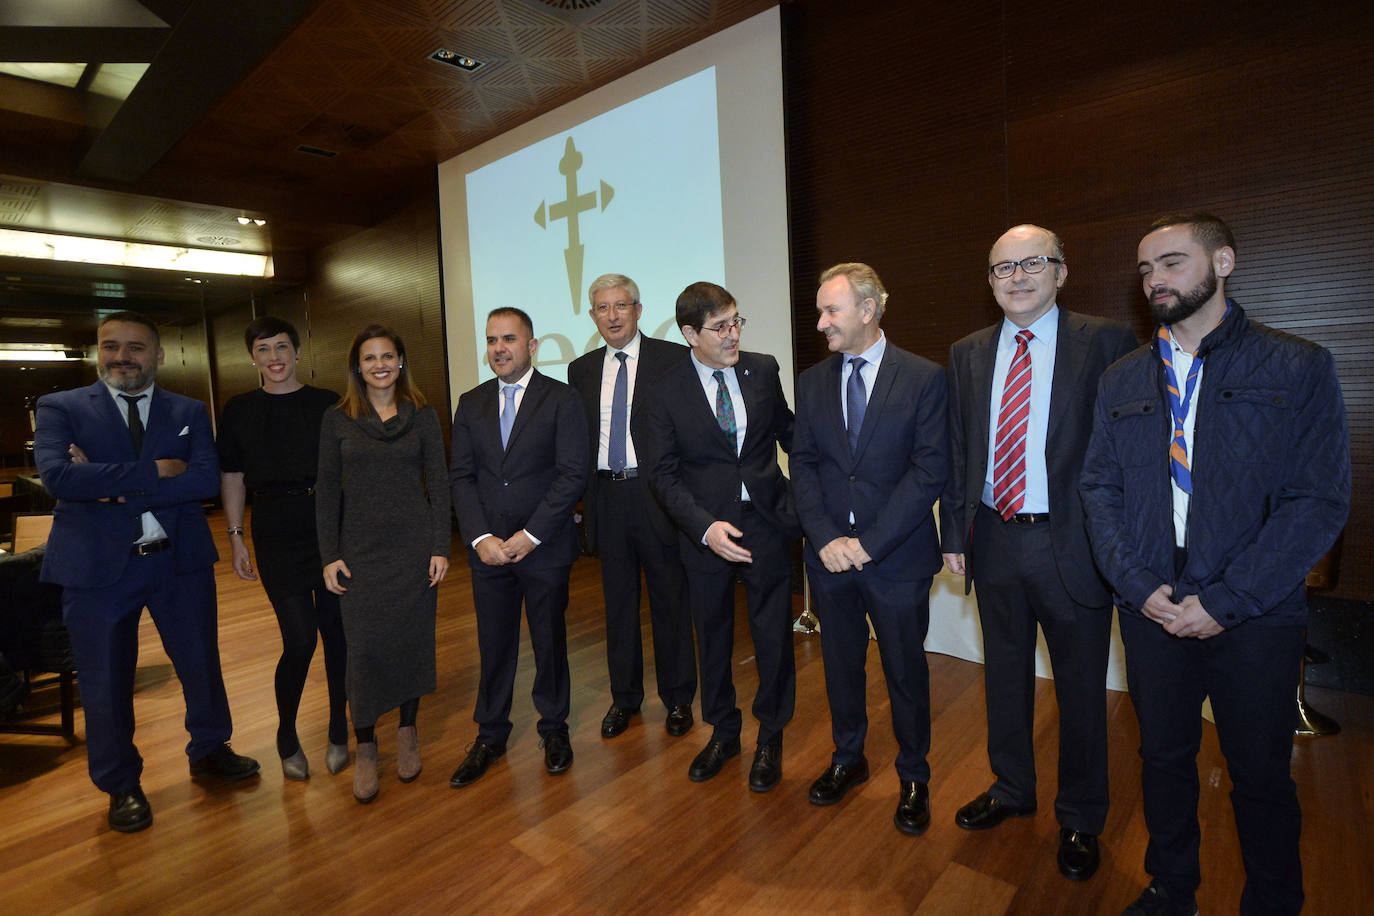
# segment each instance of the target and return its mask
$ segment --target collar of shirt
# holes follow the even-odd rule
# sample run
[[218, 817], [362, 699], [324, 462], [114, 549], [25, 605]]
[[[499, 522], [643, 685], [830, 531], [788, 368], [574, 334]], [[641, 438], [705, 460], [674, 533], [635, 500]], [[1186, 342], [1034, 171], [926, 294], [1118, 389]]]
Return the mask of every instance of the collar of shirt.
[[629, 343], [624, 347], [620, 349], [615, 349], [607, 345], [605, 357], [604, 361], [604, 365], [608, 365], [617, 364], [616, 354], [620, 352], [625, 352], [630, 361], [637, 361], [639, 357], [641, 345], [641, 333], [637, 331], [635, 335]]
[[[146, 429], [149, 420], [150, 408], [153, 393], [156, 387], [155, 383], [150, 383], [148, 387], [132, 396], [142, 398], [137, 401], [140, 417]], [[106, 387], [112, 398], [120, 414], [127, 424], [127, 403], [119, 396], [130, 393], [115, 388], [106, 383]]]
[[505, 389], [514, 385], [521, 386], [514, 397], [515, 408], [517, 412], [529, 387], [530, 382], [535, 370], [532, 364], [529, 369], [515, 382], [509, 384], [498, 379], [498, 413], [503, 407]]
[[[1047, 312], [1026, 328], [1033, 336], [1030, 346], [1033, 352], [1037, 345], [1043, 345], [1043, 349], [1048, 352], [1053, 352], [1056, 345], [1059, 315], [1059, 309], [1056, 302]], [[1022, 329], [1004, 316], [999, 342], [999, 349], [1014, 350], [1016, 346], [1015, 335]]]

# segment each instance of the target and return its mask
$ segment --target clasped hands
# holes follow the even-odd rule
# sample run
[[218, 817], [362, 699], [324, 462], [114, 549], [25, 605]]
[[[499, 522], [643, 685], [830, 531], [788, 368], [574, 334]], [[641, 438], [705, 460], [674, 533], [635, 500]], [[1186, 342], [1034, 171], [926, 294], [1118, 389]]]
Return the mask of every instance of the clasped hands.
[[1179, 604], [1172, 601], [1172, 586], [1162, 583], [1148, 598], [1141, 609], [1144, 616], [1162, 625], [1166, 632], [1178, 637], [1204, 639], [1219, 634], [1223, 629], [1203, 607], [1197, 595], [1186, 596]]
[[518, 562], [534, 550], [537, 545], [532, 541], [526, 532], [522, 529], [507, 539], [503, 540], [493, 535], [488, 536], [479, 541], [474, 548], [483, 564], [495, 566]]
[[841, 536], [834, 539], [819, 550], [818, 555], [827, 570], [832, 573], [838, 573], [851, 569], [862, 570], [865, 563], [872, 562], [872, 558], [863, 547], [857, 538]]

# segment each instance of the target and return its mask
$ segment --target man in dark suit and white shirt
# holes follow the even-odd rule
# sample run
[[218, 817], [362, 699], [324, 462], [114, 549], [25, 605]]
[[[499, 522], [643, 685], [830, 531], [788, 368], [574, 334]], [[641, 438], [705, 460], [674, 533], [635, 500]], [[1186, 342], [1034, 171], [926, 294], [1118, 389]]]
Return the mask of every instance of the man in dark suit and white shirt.
[[726, 760], [740, 753], [742, 720], [732, 680], [735, 578], [744, 580], [759, 684], [752, 709], [760, 728], [748, 785], [754, 792], [769, 792], [781, 779], [782, 731], [794, 712], [795, 666], [792, 643], [789, 539], [800, 535], [788, 483], [777, 463], [776, 448], [791, 448], [794, 418], [782, 391], [777, 361], [771, 356], [739, 351], [742, 318], [732, 295], [715, 283], [697, 282], [686, 288], [676, 301], [676, 320], [692, 352], [660, 379], [650, 411], [634, 425], [637, 445], [649, 455], [650, 486], [680, 531], [679, 544], [687, 576], [699, 652], [702, 717], [714, 728], [711, 739], [690, 765], [689, 778], [700, 783], [717, 775]]
[[863, 748], [867, 729], [865, 671], [870, 618], [878, 641], [899, 749], [896, 766], [901, 788], [893, 823], [903, 832], [919, 836], [929, 825], [930, 682], [923, 645], [929, 622], [929, 590], [942, 562], [932, 509], [945, 483], [947, 466], [946, 383], [943, 369], [890, 343], [879, 327], [888, 295], [877, 273], [866, 264], [845, 262], [823, 272], [817, 296], [818, 326], [834, 356], [803, 372], [798, 381], [796, 430], [790, 462], [798, 515], [806, 538], [805, 562], [822, 629], [822, 649], [835, 748], [830, 767], [810, 786], [809, 799], [814, 805], [832, 805], [870, 774]]
[[574, 761], [566, 719], [570, 710], [570, 680], [565, 623], [571, 566], [580, 552], [572, 513], [586, 482], [587, 426], [577, 397], [570, 387], [538, 372], [531, 366], [538, 344], [529, 315], [516, 308], [497, 308], [489, 314], [486, 331], [488, 361], [496, 377], [461, 395], [454, 417], [450, 461], [452, 498], [462, 536], [468, 542], [481, 667], [474, 717], [479, 727], [477, 739], [451, 778], [451, 787], [462, 787], [477, 781], [504, 752], [512, 726], [510, 715], [519, 644], [520, 610], [524, 603], [536, 669], [532, 693], [549, 774], [564, 773]]
[[942, 550], [949, 569], [976, 589], [984, 646], [989, 760], [996, 780], [990, 789], [959, 810], [955, 822], [969, 831], [995, 827], [1008, 817], [1032, 815], [1037, 809], [1033, 735], [1036, 623], [1044, 632], [1053, 669], [1060, 723], [1058, 790], [1055, 809], [1061, 828], [1057, 862], [1062, 874], [1077, 881], [1092, 877], [1099, 864], [1098, 842], [1108, 807], [1105, 682], [1112, 620], [1111, 593], [1093, 565], [1077, 486], [1090, 433], [1097, 382], [1106, 367], [1136, 347], [1134, 333], [1125, 325], [1060, 309], [1056, 297], [1068, 274], [1062, 243], [1054, 233], [1034, 225], [1019, 225], [1002, 234], [989, 253], [988, 281], [1005, 320], [954, 343], [949, 360], [951, 469], [941, 504]]
[[89, 387], [43, 396], [36, 409], [35, 457], [44, 485], [57, 502], [42, 573], [43, 580], [63, 586], [64, 620], [71, 637], [80, 677], [89, 772], [94, 784], [111, 797], [107, 823], [118, 832], [135, 832], [152, 824], [152, 810], [140, 786], [142, 759], [134, 745], [133, 692], [141, 611], [147, 606], [185, 694], [191, 775], [236, 780], [257, 775], [259, 763], [228, 748], [232, 724], [220, 666], [213, 564], [218, 558], [201, 503], [218, 492], [219, 468], [205, 405], [154, 385], [164, 355], [155, 324], [139, 313], [120, 312], [107, 316], [98, 328], [98, 381]]
[[583, 500], [585, 528], [590, 549], [599, 554], [606, 613], [606, 643], [612, 703], [601, 724], [602, 738], [613, 738], [624, 732], [643, 702], [643, 656], [640, 615], [642, 567], [648, 587], [658, 694], [667, 711], [666, 729], [671, 736], [683, 736], [693, 723], [692, 704], [696, 690], [695, 657], [684, 570], [678, 552], [676, 531], [639, 474], [639, 456], [630, 427], [632, 418], [643, 412], [660, 377], [676, 363], [687, 359], [685, 346], [641, 335], [638, 324], [643, 309], [637, 285], [625, 275], [607, 274], [597, 278], [590, 286], [591, 315], [605, 344], [571, 362], [567, 378], [583, 402], [590, 436], [588, 486]]

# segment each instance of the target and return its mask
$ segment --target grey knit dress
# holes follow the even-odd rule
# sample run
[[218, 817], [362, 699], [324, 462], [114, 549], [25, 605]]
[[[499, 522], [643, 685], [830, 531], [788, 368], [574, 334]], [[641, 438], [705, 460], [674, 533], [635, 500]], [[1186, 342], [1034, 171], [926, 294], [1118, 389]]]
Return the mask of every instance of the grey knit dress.
[[437, 588], [429, 588], [428, 571], [430, 556], [448, 556], [451, 526], [447, 465], [437, 413], [429, 406], [417, 409], [407, 400], [399, 399], [397, 415], [384, 423], [369, 404], [369, 415], [355, 421], [339, 410], [327, 410], [322, 424], [316, 490], [317, 527], [322, 565], [343, 559], [353, 578], [339, 577], [346, 590], [341, 597], [342, 618], [348, 647], [346, 687], [354, 728], [370, 727], [386, 712], [436, 689], [435, 641]]

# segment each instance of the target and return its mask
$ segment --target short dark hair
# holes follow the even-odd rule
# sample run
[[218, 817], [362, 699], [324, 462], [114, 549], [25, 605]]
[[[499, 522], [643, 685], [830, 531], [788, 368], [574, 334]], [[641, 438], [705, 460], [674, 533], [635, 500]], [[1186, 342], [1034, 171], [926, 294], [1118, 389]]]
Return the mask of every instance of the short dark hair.
[[153, 320], [143, 313], [125, 310], [112, 313], [105, 316], [98, 325], [98, 331], [110, 322], [123, 322], [143, 325], [152, 332], [155, 347], [160, 347], [160, 334], [156, 325]]
[[515, 307], [508, 306], [492, 309], [488, 315], [488, 321], [496, 317], [515, 317], [522, 323], [529, 333], [530, 337], [534, 337], [534, 328], [532, 320], [528, 313], [521, 309]]
[[700, 331], [707, 317], [724, 311], [736, 302], [735, 298], [720, 285], [706, 281], [699, 281], [686, 287], [676, 300], [676, 322], [679, 327], [690, 327], [696, 331]]
[[263, 316], [253, 320], [247, 327], [244, 334], [244, 339], [247, 349], [251, 352], [256, 341], [274, 337], [284, 333], [288, 336], [294, 348], [299, 349], [300, 341], [296, 328], [290, 323], [284, 320], [270, 316]]
[[1195, 240], [1202, 246], [1209, 255], [1222, 247], [1236, 248], [1235, 238], [1229, 226], [1218, 217], [1209, 213], [1200, 211], [1189, 213], [1171, 214], [1159, 218], [1152, 223], [1149, 230], [1151, 232], [1170, 227], [1184, 225], [1189, 227]]

